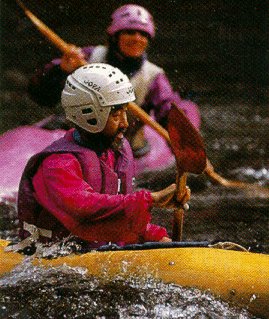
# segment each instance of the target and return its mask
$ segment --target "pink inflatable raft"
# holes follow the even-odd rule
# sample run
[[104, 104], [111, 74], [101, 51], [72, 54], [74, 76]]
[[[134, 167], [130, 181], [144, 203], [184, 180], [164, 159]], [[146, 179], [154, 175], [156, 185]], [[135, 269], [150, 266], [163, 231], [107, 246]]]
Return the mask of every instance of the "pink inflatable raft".
[[[40, 127], [41, 122], [33, 126], [22, 126], [6, 132], [0, 138], [0, 202], [16, 203], [18, 189], [21, 175], [27, 162], [31, 156], [40, 151], [65, 134], [64, 130], [48, 130]], [[145, 156], [135, 159], [136, 165], [136, 175], [138, 176], [144, 172], [163, 170], [174, 164], [174, 156], [166, 141], [155, 132], [152, 128], [145, 126], [145, 136], [150, 146], [150, 150]], [[185, 104], [183, 109], [187, 108], [187, 116], [197, 129], [200, 125], [200, 116], [196, 104], [187, 100], [181, 102]]]

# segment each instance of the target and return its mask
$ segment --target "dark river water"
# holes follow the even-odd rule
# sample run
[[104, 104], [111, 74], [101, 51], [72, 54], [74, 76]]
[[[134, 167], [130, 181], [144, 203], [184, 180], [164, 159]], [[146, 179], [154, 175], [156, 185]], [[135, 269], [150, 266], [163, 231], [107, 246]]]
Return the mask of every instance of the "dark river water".
[[[269, 163], [268, 62], [265, 57], [268, 53], [268, 13], [268, 1], [212, 1], [156, 1], [152, 7], [159, 28], [154, 47], [150, 51], [153, 61], [163, 66], [176, 87], [190, 87], [196, 92], [195, 97], [200, 108], [202, 119], [201, 133], [205, 142], [208, 157], [218, 173], [226, 178], [257, 184], [265, 189], [253, 186], [246, 189], [224, 187], [214, 183], [206, 176], [189, 176], [188, 183], [192, 191], [189, 211], [184, 214], [183, 241], [234, 242], [253, 252], [269, 254]], [[234, 308], [206, 292], [162, 283], [151, 278], [115, 278], [109, 281], [105, 275], [100, 279], [87, 276], [85, 269], [64, 267], [48, 269], [30, 266], [26, 260], [20, 267], [0, 279], [0, 318], [28, 319], [47, 318], [143, 318], [248, 319], [256, 318], [244, 309]], [[13, 1], [3, 0], [1, 4], [2, 31], [1, 56], [1, 85], [0, 132], [25, 124], [33, 123], [54, 112], [37, 106], [27, 96], [26, 87], [29, 76], [39, 64], [43, 64], [59, 53], [42, 38]], [[42, 11], [36, 1], [25, 1], [35, 12], [68, 41], [82, 45], [90, 43], [96, 44], [100, 41], [98, 29], [105, 29], [110, 11], [119, 5], [119, 1], [98, 1], [98, 6], [82, 1], [61, 0], [56, 8], [53, 1], [46, 1], [47, 8]], [[17, 236], [16, 208], [3, 202], [0, 206], [0, 238], [14, 240]], [[165, 171], [143, 175], [137, 181], [137, 187], [156, 190], [168, 185], [175, 180], [175, 167]], [[172, 230], [172, 211], [165, 209], [153, 209], [153, 222], [166, 226], [170, 234]], [[89, 13], [99, 21], [88, 26], [90, 17]], [[149, 8], [153, 1], [139, 1]]]

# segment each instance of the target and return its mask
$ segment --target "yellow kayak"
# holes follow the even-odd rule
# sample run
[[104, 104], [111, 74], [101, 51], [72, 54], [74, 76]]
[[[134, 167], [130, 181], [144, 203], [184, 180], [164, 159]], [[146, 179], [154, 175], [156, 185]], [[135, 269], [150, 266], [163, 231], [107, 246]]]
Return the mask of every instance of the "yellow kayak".
[[[232, 304], [247, 309], [256, 316], [269, 318], [269, 255], [240, 251], [236, 251], [204, 247], [186, 247], [182, 248], [163, 248], [144, 250], [94, 251], [84, 254], [72, 254], [68, 256], [60, 257], [54, 259], [32, 258], [33, 265], [38, 265], [48, 267], [56, 267], [65, 264], [72, 267], [84, 267], [88, 270], [88, 274], [99, 277], [104, 276], [104, 270], [107, 277], [113, 277], [120, 274], [122, 276], [138, 275], [141, 276], [150, 274], [166, 283], [172, 283], [187, 287], [196, 287], [202, 290], [209, 290], [211, 293]], [[11, 252], [5, 252], [4, 247], [9, 243], [4, 240], [0, 240], [0, 272], [1, 276], [10, 271], [23, 262], [25, 257], [19, 253]]]

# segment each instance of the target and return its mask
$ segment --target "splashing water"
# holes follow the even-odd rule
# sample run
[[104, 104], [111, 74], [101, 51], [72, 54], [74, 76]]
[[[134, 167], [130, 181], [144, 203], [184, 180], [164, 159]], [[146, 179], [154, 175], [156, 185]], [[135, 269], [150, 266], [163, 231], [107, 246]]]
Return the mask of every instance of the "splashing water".
[[203, 292], [194, 288], [188, 289], [172, 284], [165, 284], [148, 275], [146, 278], [136, 277], [123, 278], [119, 276], [112, 279], [87, 276], [86, 270], [79, 267], [72, 268], [67, 266], [47, 269], [31, 265], [27, 261], [0, 280], [0, 318], [45, 318], [58, 318], [191, 318], [234, 318], [248, 319], [253, 318], [247, 311], [231, 307], [226, 303], [215, 298], [208, 292]]

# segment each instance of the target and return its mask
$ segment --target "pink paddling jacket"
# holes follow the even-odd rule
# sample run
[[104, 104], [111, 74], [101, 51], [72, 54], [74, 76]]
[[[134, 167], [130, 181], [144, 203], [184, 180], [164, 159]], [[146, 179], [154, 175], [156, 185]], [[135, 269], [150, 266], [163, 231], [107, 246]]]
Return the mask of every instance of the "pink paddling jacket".
[[98, 156], [96, 152], [88, 148], [78, 145], [75, 141], [73, 136], [74, 130], [72, 129], [62, 138], [58, 140], [41, 152], [32, 157], [29, 161], [21, 178], [18, 200], [18, 213], [21, 224], [21, 230], [20, 235], [22, 239], [29, 236], [29, 232], [22, 228], [24, 223], [37, 226], [38, 228], [52, 231], [52, 239], [40, 238], [41, 241], [47, 241], [61, 239], [71, 234], [76, 236], [90, 243], [97, 242], [101, 244], [108, 242], [115, 242], [125, 244], [149, 241], [158, 241], [168, 234], [164, 228], [149, 223], [150, 219], [150, 209], [152, 205], [152, 198], [150, 192], [144, 190], [133, 192], [132, 185], [134, 166], [132, 152], [129, 143], [125, 139], [121, 151], [116, 154], [111, 150], [107, 150]]

